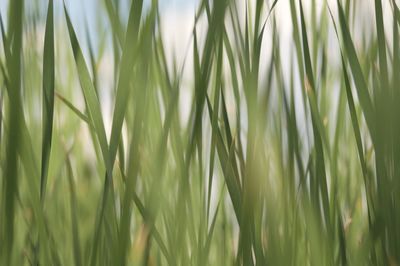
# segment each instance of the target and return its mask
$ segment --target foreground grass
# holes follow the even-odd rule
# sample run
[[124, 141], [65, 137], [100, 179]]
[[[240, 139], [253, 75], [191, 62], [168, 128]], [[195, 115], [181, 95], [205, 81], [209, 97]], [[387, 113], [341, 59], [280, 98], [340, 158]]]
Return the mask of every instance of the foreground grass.
[[[157, 1], [132, 0], [127, 3], [109, 0], [101, 1], [97, 33], [72, 21], [67, 7], [58, 1], [36, 1], [8, 0], [8, 15], [1, 18], [1, 44], [0, 203], [0, 265], [7, 265], [309, 265], [399, 265], [400, 260], [400, 125], [397, 116], [400, 111], [400, 77], [396, 73], [400, 68], [399, 37], [400, 13], [395, 1], [377, 0], [367, 8], [374, 20], [362, 21], [364, 1], [261, 1], [200, 1], [195, 14], [195, 23], [183, 65], [166, 49], [161, 12]], [[284, 11], [292, 25], [291, 43], [284, 43], [275, 9], [285, 3], [288, 9]], [[184, 119], [183, 91], [190, 91], [188, 119]], [[106, 74], [101, 67], [106, 60], [114, 62]], [[368, 22], [376, 29], [371, 33]], [[110, 98], [112, 109], [106, 109]]]

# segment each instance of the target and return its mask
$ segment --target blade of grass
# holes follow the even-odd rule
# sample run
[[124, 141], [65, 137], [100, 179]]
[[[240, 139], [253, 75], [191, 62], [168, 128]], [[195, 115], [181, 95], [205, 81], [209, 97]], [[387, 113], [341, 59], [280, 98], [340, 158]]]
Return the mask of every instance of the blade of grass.
[[[32, 143], [32, 139], [29, 134], [28, 128], [25, 122], [24, 113], [20, 110], [23, 106], [14, 106], [14, 108], [19, 109], [19, 114], [21, 115], [19, 123], [20, 123], [20, 146], [17, 147], [18, 155], [21, 161], [25, 171], [25, 173], [29, 173], [26, 179], [27, 179], [29, 187], [30, 197], [34, 211], [35, 216], [38, 221], [39, 235], [43, 242], [45, 248], [43, 250], [47, 251], [49, 250], [47, 241], [48, 235], [45, 231], [45, 222], [44, 217], [43, 210], [40, 205], [40, 187], [37, 183], [40, 177], [40, 173], [37, 167], [37, 162], [33, 148]], [[5, 70], [2, 65], [2, 73], [4, 74], [5, 82], [6, 89], [9, 96], [13, 94], [11, 91], [12, 89], [11, 84], [7, 77]], [[6, 45], [4, 48], [9, 57], [8, 56], [7, 60], [11, 60], [11, 52]], [[48, 252], [45, 252], [45, 256], [44, 259], [49, 263], [50, 261]], [[6, 41], [4, 31], [2, 28], [3, 37]], [[5, 125], [5, 131], [8, 131], [8, 129]], [[7, 44], [7, 41], [3, 42]], [[35, 252], [35, 256], [37, 255]]]
[[368, 126], [371, 136], [374, 142], [376, 138], [375, 129], [374, 107], [372, 102], [368, 91], [368, 87], [361, 68], [356, 52], [349, 30], [346, 20], [344, 12], [339, 0], [337, 2], [339, 17], [339, 22], [340, 22], [343, 41], [344, 47], [347, 57], [353, 76], [357, 91], [357, 94], [361, 104], [366, 122]]
[[91, 265], [96, 265], [97, 254], [101, 228], [105, 210], [108, 200], [109, 189], [112, 189], [112, 173], [113, 165], [110, 159], [109, 148], [105, 131], [99, 100], [92, 82], [90, 76], [87, 66], [74, 29], [64, 2], [64, 12], [66, 19], [70, 40], [79, 77], [79, 79], [84, 96], [87, 109], [98, 139], [106, 170], [104, 189], [101, 202], [100, 211], [96, 218], [96, 222], [91, 257]]
[[[218, 52], [217, 67], [215, 87], [214, 90], [214, 110], [217, 110], [213, 114], [211, 121], [215, 128], [218, 122], [219, 98], [220, 93], [219, 93], [221, 85], [221, 78], [220, 80], [222, 69], [222, 57], [223, 53], [222, 46], [222, 40], [221, 38]], [[216, 136], [213, 134], [211, 138], [210, 156], [209, 167], [208, 187], [207, 198], [207, 209], [206, 213], [207, 221], [208, 223], [209, 214], [211, 199], [211, 195], [213, 179], [214, 166], [215, 146], [215, 141]], [[195, 37], [196, 43], [197, 41]]]
[[68, 100], [60, 94], [57, 92], [55, 92], [55, 96], [63, 103], [75, 114], [82, 120], [86, 123], [92, 128], [94, 129], [94, 127], [91, 123], [90, 119], [77, 108]]
[[[219, 127], [214, 127], [213, 129], [217, 137], [216, 141], [218, 157], [221, 164], [224, 176], [234, 209], [236, 216], [239, 222], [241, 203], [241, 193], [238, 185], [234, 176], [234, 172], [232, 167], [229, 161], [229, 155], [225, 147]], [[207, 102], [208, 110], [210, 118], [213, 116], [213, 110], [210, 102], [208, 97], [206, 98]]]
[[110, 160], [109, 156], [107, 140], [102, 116], [101, 115], [101, 110], [99, 100], [92, 82], [90, 76], [87, 66], [84, 59], [83, 54], [78, 41], [75, 31], [73, 27], [67, 10], [64, 3], [64, 11], [67, 23], [68, 30], [71, 44], [73, 51], [75, 61], [78, 72], [81, 85], [85, 98], [85, 100], [89, 114], [89, 116], [95, 129], [101, 149], [102, 153], [103, 159], [105, 163], [108, 175], [112, 176], [112, 169]]
[[378, 44], [379, 58], [379, 62], [382, 80], [383, 84], [382, 85], [383, 89], [387, 89], [388, 87], [388, 72], [387, 68], [386, 47], [386, 43], [384, 25], [383, 21], [382, 4], [380, 0], [375, 0], [375, 12], [376, 24], [377, 34]]
[[43, 203], [46, 188], [48, 171], [52, 139], [53, 124], [54, 102], [55, 68], [54, 57], [54, 36], [53, 13], [53, 0], [50, 0], [48, 6], [48, 11], [46, 25], [44, 47], [43, 72], [43, 96], [42, 117], [43, 121], [42, 142], [42, 153], [41, 176], [40, 196]]
[[115, 160], [117, 149], [120, 142], [122, 127], [123, 122], [128, 102], [130, 90], [131, 73], [134, 67], [136, 49], [132, 49], [132, 44], [135, 44], [138, 37], [138, 34], [143, 2], [142, 0], [136, 0], [132, 2], [131, 8], [125, 40], [124, 48], [122, 53], [122, 57], [119, 76], [118, 85], [116, 95], [116, 99], [110, 142], [110, 158], [112, 162]]
[[10, 60], [7, 60], [8, 73], [10, 74], [9, 106], [8, 111], [9, 117], [8, 121], [9, 125], [9, 131], [6, 152], [6, 163], [4, 173], [4, 184], [5, 190], [4, 194], [5, 214], [4, 241], [7, 245], [5, 247], [5, 254], [3, 264], [11, 266], [14, 242], [15, 208], [15, 203], [18, 187], [18, 179], [19, 175], [18, 166], [18, 151], [21, 147], [20, 123], [21, 115], [21, 60], [22, 50], [23, 14], [24, 0], [17, 0], [10, 3], [10, 16], [8, 36], [13, 39], [10, 50], [12, 51]]
[[110, 0], [104, 0], [106, 7], [107, 14], [109, 19], [110, 20], [113, 32], [117, 37], [117, 40], [122, 47], [123, 44], [124, 37], [123, 35], [123, 31], [120, 22], [117, 12], [117, 11], [113, 5], [112, 1]]
[[[327, 229], [330, 230], [332, 229], [330, 223], [329, 201], [327, 181], [325, 165], [324, 153], [322, 143], [324, 132], [315, 97], [315, 85], [308, 43], [303, 9], [301, 1], [299, 1], [300, 9], [301, 26], [302, 30], [303, 47], [305, 70], [306, 75], [305, 86], [308, 95], [310, 100], [311, 111], [314, 136], [314, 142], [316, 154], [316, 173], [317, 177], [321, 183], [320, 187], [322, 199], [324, 216], [325, 216], [325, 221], [327, 224]], [[330, 145], [327, 143], [327, 148]], [[314, 199], [318, 202], [320, 200]]]
[[82, 260], [80, 244], [79, 235], [78, 219], [77, 215], [78, 211], [77, 209], [76, 186], [74, 180], [72, 167], [70, 159], [70, 157], [67, 153], [66, 158], [66, 164], [68, 180], [70, 193], [70, 208], [72, 228], [73, 248], [74, 257], [75, 265], [78, 266], [82, 265]]

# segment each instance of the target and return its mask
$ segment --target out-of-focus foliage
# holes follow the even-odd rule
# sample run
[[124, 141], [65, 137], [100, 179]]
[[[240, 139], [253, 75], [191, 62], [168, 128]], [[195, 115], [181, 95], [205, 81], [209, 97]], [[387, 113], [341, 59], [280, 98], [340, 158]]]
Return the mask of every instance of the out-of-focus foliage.
[[[68, 1], [0, 0], [7, 10], [1, 14], [0, 79], [0, 265], [371, 265], [400, 265], [400, 81], [399, 10], [395, 0], [273, 0], [233, 0], [197, 1], [189, 40], [176, 39], [174, 44], [187, 49], [171, 51], [171, 34], [180, 35], [165, 29], [165, 2], [137, 0], [99, 0], [95, 10], [81, 10], [83, 14], [93, 14], [95, 22], [72, 13]], [[282, 33], [282, 26], [289, 26], [292, 34], [288, 37]]]

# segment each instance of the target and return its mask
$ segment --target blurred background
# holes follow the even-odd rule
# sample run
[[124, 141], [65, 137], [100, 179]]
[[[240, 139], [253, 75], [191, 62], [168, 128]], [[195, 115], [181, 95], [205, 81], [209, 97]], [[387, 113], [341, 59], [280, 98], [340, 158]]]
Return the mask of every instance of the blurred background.
[[351, 265], [400, 265], [400, 167], [399, 78], [400, 60], [399, 37], [400, 14], [396, 0], [157, 0], [0, 0], [1, 27], [0, 62], [0, 192], [0, 265]]

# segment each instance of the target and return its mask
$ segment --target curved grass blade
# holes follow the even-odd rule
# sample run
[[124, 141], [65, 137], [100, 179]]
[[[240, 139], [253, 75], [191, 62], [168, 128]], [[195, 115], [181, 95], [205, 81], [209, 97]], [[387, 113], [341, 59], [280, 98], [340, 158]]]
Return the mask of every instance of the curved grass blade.
[[273, 4], [272, 4], [267, 16], [264, 22], [262, 27], [261, 32], [264, 32], [265, 27], [267, 22], [268, 22], [269, 18], [273, 11], [275, 7], [279, 0], [274, 0]]

